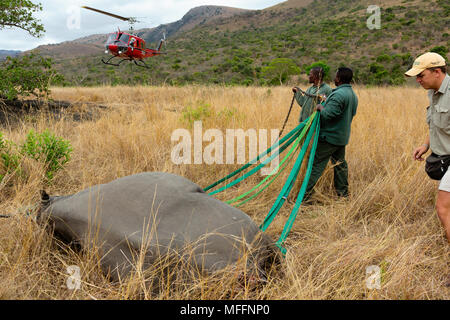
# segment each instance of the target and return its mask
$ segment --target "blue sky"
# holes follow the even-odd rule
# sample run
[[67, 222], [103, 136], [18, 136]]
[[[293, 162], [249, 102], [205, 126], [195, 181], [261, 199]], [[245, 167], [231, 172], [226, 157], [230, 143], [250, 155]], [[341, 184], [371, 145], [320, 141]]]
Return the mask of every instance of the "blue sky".
[[92, 7], [127, 17], [137, 17], [142, 23], [135, 24], [135, 29], [150, 27], [155, 27], [161, 24], [173, 22], [180, 19], [188, 10], [201, 5], [218, 5], [248, 9], [263, 9], [285, 1], [279, 0], [136, 0], [132, 1], [116, 0], [32, 0], [36, 3], [40, 2], [43, 6], [43, 11], [35, 15], [43, 23], [46, 30], [45, 35], [40, 38], [34, 38], [26, 32], [19, 29], [0, 29], [0, 50], [29, 50], [43, 44], [57, 43], [99, 33], [108, 33], [118, 28], [127, 29], [129, 23], [83, 9], [78, 9], [83, 5]]

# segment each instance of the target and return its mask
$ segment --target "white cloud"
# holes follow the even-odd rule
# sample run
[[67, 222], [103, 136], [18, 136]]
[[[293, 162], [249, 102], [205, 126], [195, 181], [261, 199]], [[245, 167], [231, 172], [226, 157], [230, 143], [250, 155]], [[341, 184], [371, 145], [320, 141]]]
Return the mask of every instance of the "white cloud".
[[74, 11], [70, 12], [70, 8], [78, 8], [85, 5], [126, 17], [136, 17], [142, 22], [135, 25], [135, 28], [155, 27], [161, 24], [177, 21], [192, 8], [204, 5], [218, 5], [248, 9], [263, 9], [284, 1], [280, 0], [155, 0], [137, 0], [124, 2], [123, 0], [70, 0], [66, 1], [56, 0], [32, 0], [36, 2], [41, 2], [44, 10], [35, 15], [44, 25], [46, 32], [44, 37], [37, 39], [30, 36], [25, 31], [16, 29], [0, 29], [0, 49], [13, 50], [28, 50], [43, 44], [61, 42], [99, 33], [108, 33], [118, 28], [128, 29], [129, 23], [80, 8], [79, 15], [79, 29], [74, 27]]

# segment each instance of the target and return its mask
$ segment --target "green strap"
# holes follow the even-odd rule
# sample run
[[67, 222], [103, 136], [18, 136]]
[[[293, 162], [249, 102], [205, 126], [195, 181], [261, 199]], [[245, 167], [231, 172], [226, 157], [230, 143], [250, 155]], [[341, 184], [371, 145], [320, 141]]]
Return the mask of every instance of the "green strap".
[[[223, 191], [245, 179], [256, 172], [272, 160], [276, 156], [285, 150], [290, 144], [295, 143], [290, 149], [288, 153], [272, 172], [256, 186], [242, 195], [228, 201], [226, 203], [233, 203], [245, 197], [257, 189], [262, 185], [271, 177], [273, 178], [260, 190], [245, 200], [239, 203], [238, 207], [256, 196], [268, 187], [279, 175], [285, 168], [299, 147], [299, 143], [308, 131], [307, 136], [301, 148], [300, 153], [281, 191], [272, 207], [260, 227], [263, 232], [267, 229], [278, 213], [291, 191], [295, 183], [308, 148], [314, 133], [314, 140], [309, 157], [306, 174], [294, 206], [280, 236], [276, 244], [280, 249], [284, 256], [287, 250], [282, 246], [284, 242], [291, 230], [306, 192], [306, 188], [310, 178], [315, 155], [317, 147], [320, 128], [320, 114], [316, 111], [307, 119], [292, 130], [277, 143], [273, 145], [254, 159], [239, 169], [221, 179], [204, 189], [206, 191], [229, 179], [250, 166], [277, 147], [279, 148], [271, 157], [243, 176], [230, 183], [218, 190], [208, 193], [211, 195]], [[278, 170], [277, 174], [273, 177], [274, 170]]]
[[309, 134], [303, 146], [291, 172], [281, 191], [272, 207], [260, 227], [262, 231], [266, 230], [272, 222], [276, 216], [286, 200], [295, 183], [295, 181], [299, 173], [301, 165], [312, 135]]
[[[257, 172], [263, 167], [269, 163], [289, 146], [297, 137], [296, 135], [298, 132], [294, 134], [294, 135], [291, 139], [272, 155], [267, 159], [264, 161], [259, 165], [241, 177], [235, 180], [221, 188], [211, 192], [207, 194], [212, 195], [213, 195], [223, 191], [233, 186], [247, 178]], [[308, 121], [306, 125], [303, 129], [300, 135], [304, 135], [307, 132], [311, 125], [313, 118], [311, 117]]]
[[[283, 171], [285, 167], [283, 164], [289, 157], [289, 161], [292, 157], [291, 156], [293, 152], [298, 146], [302, 136], [300, 135], [295, 141], [293, 145], [290, 149], [288, 153], [278, 165], [272, 170], [273, 171], [259, 183], [250, 190], [241, 195], [230, 200], [226, 201], [226, 203], [230, 204], [235, 202], [245, 197], [257, 189], [263, 184], [270, 178], [272, 177], [272, 180], [257, 193], [258, 194], [269, 186], [271, 182], [278, 176], [281, 171], [279, 170], [280, 166], [283, 166]], [[277, 173], [273, 178], [272, 176], [276, 171]], [[240, 205], [243, 204], [242, 202]]]
[[233, 181], [228, 183], [223, 187], [214, 191], [208, 193], [208, 194], [213, 195], [223, 191], [231, 187], [244, 180], [258, 171], [270, 162], [281, 153], [293, 142], [297, 139], [301, 132], [297, 132], [293, 137], [282, 146], [272, 155], [256, 167], [242, 176]]
[[[262, 188], [257, 192], [245, 200], [236, 205], [237, 208], [260, 194], [263, 191], [271, 185], [276, 179], [285, 169], [290, 161], [293, 157], [295, 153], [293, 153], [286, 163], [283, 166], [273, 178]], [[297, 150], [299, 147], [300, 146], [297, 146]]]
[[[263, 184], [270, 178], [272, 178], [272, 180], [277, 177], [280, 171], [279, 169], [284, 163], [287, 159], [288, 158], [292, 158], [290, 157], [295, 148], [297, 147], [299, 142], [299, 138], [297, 138], [288, 153], [283, 159], [272, 171], [272, 172], [259, 183], [248, 191], [233, 199], [226, 201], [225, 202], [229, 204], [233, 203], [245, 197], [257, 189]], [[265, 189], [268, 185], [266, 185], [261, 191]], [[272, 175], [276, 172], [278, 173], [274, 176]]]
[[[265, 231], [271, 223], [281, 208], [288, 196], [294, 185], [302, 164], [304, 157], [306, 153], [313, 134], [315, 130], [309, 130], [308, 135], [302, 147], [299, 155], [289, 176], [275, 202], [260, 227], [261, 231]], [[314, 119], [312, 127], [316, 126], [319, 118], [316, 112], [310, 117]]]
[[320, 128], [320, 121], [318, 121], [316, 125], [315, 131], [315, 135], [313, 144], [309, 158], [307, 169], [303, 182], [294, 207], [292, 210], [290, 215], [285, 225], [282, 233], [279, 239], [276, 244], [280, 249], [284, 256], [287, 250], [282, 246], [289, 233], [297, 216], [299, 208], [303, 200], [304, 196], [306, 192], [306, 188], [310, 178], [315, 155], [317, 147]]
[[259, 155], [254, 159], [246, 164], [242, 167], [210, 185], [205, 188], [204, 187], [204, 191], [208, 191], [210, 189], [227, 180], [246, 169], [251, 165], [255, 163], [263, 157], [272, 151], [272, 149], [279, 147], [281, 145], [293, 135], [297, 133], [299, 131], [303, 129], [309, 119], [306, 119], [305, 121], [301, 123], [292, 130], [281, 139], [265, 151]]

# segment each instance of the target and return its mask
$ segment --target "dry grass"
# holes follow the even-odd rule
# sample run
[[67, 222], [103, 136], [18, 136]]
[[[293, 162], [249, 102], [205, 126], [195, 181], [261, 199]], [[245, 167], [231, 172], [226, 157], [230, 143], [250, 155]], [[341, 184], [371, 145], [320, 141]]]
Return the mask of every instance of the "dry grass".
[[[345, 201], [335, 198], [332, 186], [332, 168], [328, 168], [318, 183], [316, 199], [321, 203], [302, 208], [287, 241], [288, 252], [281, 266], [283, 272], [270, 277], [266, 286], [255, 291], [238, 289], [235, 280], [224, 273], [182, 284], [179, 290], [166, 290], [159, 294], [146, 293], [144, 298], [165, 299], [450, 299], [450, 290], [442, 285], [450, 271], [449, 247], [434, 209], [437, 184], [426, 177], [422, 164], [412, 160], [411, 153], [414, 147], [422, 143], [426, 134], [425, 108], [428, 104], [425, 92], [419, 88], [355, 88], [360, 102], [347, 152], [350, 175], [351, 197]], [[174, 165], [170, 158], [172, 145], [170, 138], [174, 129], [190, 126], [180, 120], [183, 108], [208, 104], [213, 113], [203, 121], [203, 129], [250, 128], [280, 128], [291, 99], [290, 88], [237, 88], [195, 87], [177, 87], [53, 88], [53, 98], [74, 101], [97, 102], [111, 107], [97, 121], [79, 123], [63, 120], [48, 120], [43, 116], [32, 118], [13, 128], [1, 128], [6, 137], [17, 142], [22, 141], [29, 129], [43, 130], [49, 128], [58, 135], [70, 140], [74, 149], [72, 161], [55, 178], [54, 184], [46, 186], [50, 194], [70, 194], [95, 184], [107, 182], [119, 177], [145, 171], [164, 171], [182, 175], [204, 187], [240, 166], [236, 165]], [[103, 276], [94, 255], [75, 253], [54, 241], [28, 218], [0, 219], [0, 299], [118, 299], [139, 297], [142, 271], [118, 284], [112, 284]], [[0, 212], [13, 212], [38, 200], [38, 190], [44, 186], [43, 171], [31, 163], [26, 166], [28, 179], [12, 179], [13, 184], [0, 185]], [[288, 173], [284, 174], [256, 200], [248, 202], [241, 208], [259, 224], [271, 206]], [[382, 268], [382, 286], [380, 290], [368, 290], [365, 284], [366, 268], [376, 264]], [[70, 265], [80, 265], [83, 283], [80, 291], [69, 291], [65, 285], [68, 275], [65, 268]], [[267, 232], [276, 240], [294, 203], [287, 203]], [[245, 191], [260, 178], [256, 177], [237, 189], [217, 196], [223, 200]], [[297, 108], [289, 123], [291, 129], [296, 123], [298, 112]], [[234, 110], [230, 116], [224, 116], [224, 110]]]

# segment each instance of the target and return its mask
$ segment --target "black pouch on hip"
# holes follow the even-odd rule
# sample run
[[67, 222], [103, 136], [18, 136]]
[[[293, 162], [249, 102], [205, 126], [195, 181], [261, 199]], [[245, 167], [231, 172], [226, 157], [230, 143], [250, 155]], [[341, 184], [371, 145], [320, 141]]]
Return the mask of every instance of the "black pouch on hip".
[[450, 155], [444, 155], [440, 156], [433, 153], [431, 155], [427, 157], [425, 166], [425, 170], [428, 175], [431, 179], [437, 180], [441, 180], [442, 178], [445, 174], [450, 164]]

